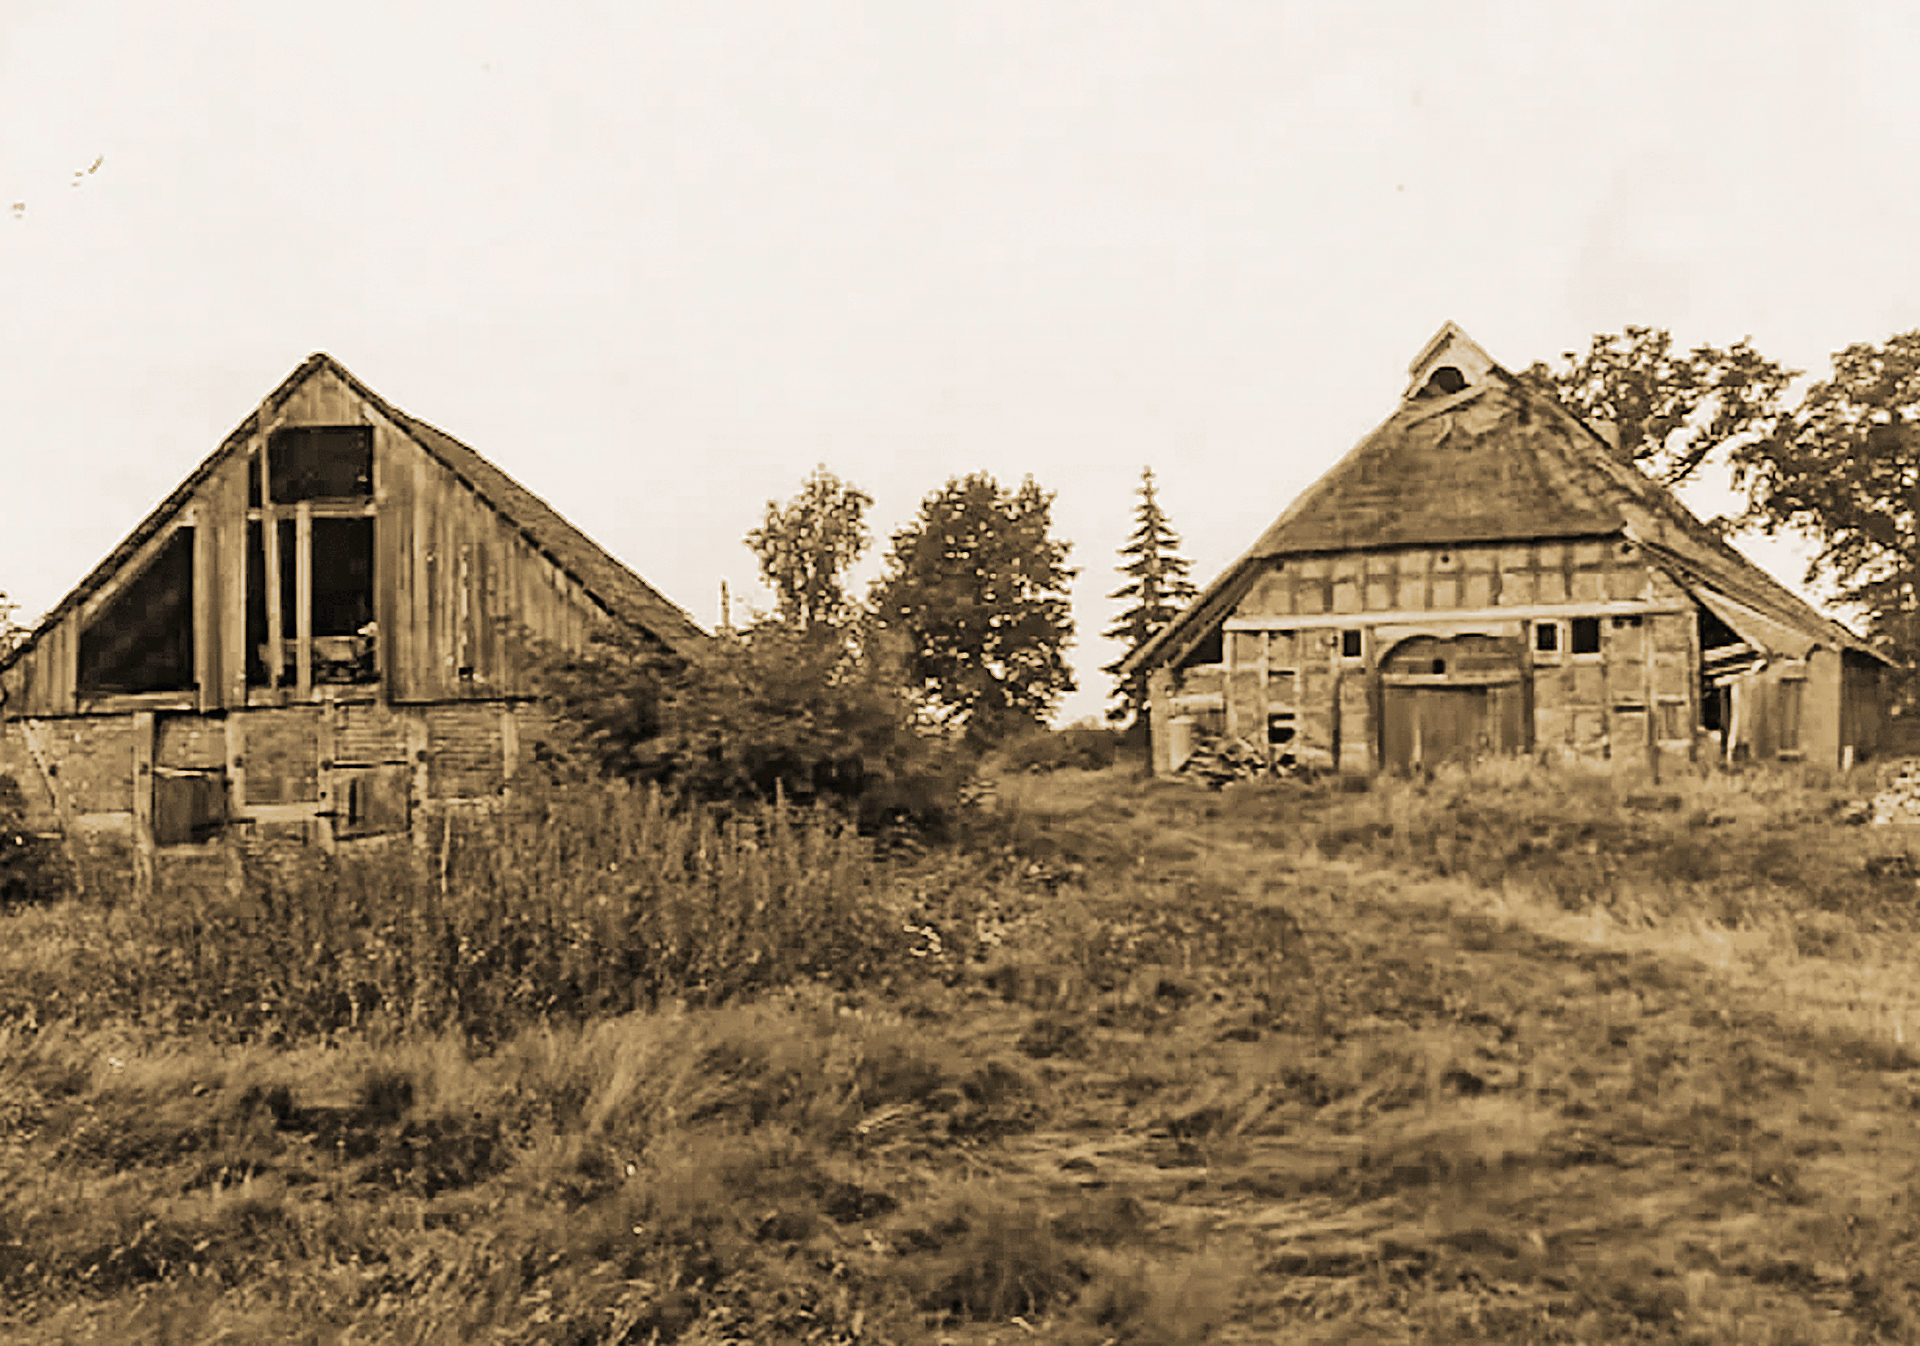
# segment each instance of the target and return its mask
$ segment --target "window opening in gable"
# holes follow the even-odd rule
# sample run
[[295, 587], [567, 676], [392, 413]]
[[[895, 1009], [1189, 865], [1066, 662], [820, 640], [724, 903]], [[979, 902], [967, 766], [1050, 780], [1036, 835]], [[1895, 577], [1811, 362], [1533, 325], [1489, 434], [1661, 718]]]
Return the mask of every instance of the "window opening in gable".
[[175, 530], [148, 564], [96, 613], [81, 630], [78, 655], [78, 689], [83, 693], [137, 693], [193, 690], [196, 686], [194, 660], [194, 528], [186, 525]]
[[1570, 621], [1570, 648], [1573, 655], [1591, 655], [1600, 653], [1600, 620], [1596, 617], [1576, 617]]
[[[259, 686], [296, 686], [298, 677], [301, 556], [303, 545], [307, 561], [311, 680], [316, 684], [367, 684], [378, 680], [374, 615], [374, 518], [359, 516], [310, 518], [304, 544], [297, 519], [281, 517], [275, 521], [276, 555], [269, 554], [264, 520], [249, 521], [247, 552], [247, 627], [249, 684]], [[277, 562], [278, 574], [278, 674], [275, 678], [275, 643], [270, 637], [268, 570]]]
[[307, 500], [363, 498], [372, 497], [373, 429], [366, 425], [289, 427], [273, 432], [267, 446], [271, 499], [277, 504], [289, 504]]

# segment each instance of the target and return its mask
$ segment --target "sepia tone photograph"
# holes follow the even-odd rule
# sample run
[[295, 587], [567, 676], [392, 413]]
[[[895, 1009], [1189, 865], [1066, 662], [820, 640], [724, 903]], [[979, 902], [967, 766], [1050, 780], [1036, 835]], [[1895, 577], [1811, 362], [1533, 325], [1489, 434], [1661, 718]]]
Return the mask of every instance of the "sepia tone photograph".
[[1899, 1346], [1920, 1341], [1920, 211], [1920, 12], [1867, 1], [1584, 6], [1275, 0], [756, 0], [263, 6], [232, 0], [0, 0], [0, 1342], [351, 1346], [1140, 1346], [1654, 1342], [1685, 1346]]

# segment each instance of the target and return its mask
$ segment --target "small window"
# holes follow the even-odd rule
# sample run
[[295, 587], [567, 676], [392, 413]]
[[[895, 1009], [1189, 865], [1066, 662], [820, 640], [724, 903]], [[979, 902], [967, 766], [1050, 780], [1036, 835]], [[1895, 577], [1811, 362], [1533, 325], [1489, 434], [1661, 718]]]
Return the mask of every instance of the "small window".
[[1537, 655], [1544, 656], [1550, 659], [1557, 659], [1561, 647], [1560, 626], [1558, 622], [1544, 621], [1534, 624], [1534, 649]]
[[1594, 655], [1600, 653], [1600, 620], [1596, 617], [1573, 618], [1570, 623], [1570, 641], [1571, 653], [1575, 655]]
[[1297, 728], [1295, 712], [1290, 711], [1276, 711], [1268, 713], [1267, 722], [1267, 736], [1269, 744], [1278, 746], [1288, 744], [1294, 740]]
[[367, 498], [372, 495], [373, 432], [370, 426], [295, 426], [274, 433], [268, 444], [269, 480], [273, 503], [280, 504], [319, 499]]
[[225, 775], [209, 772], [183, 773], [155, 774], [153, 781], [152, 827], [155, 845], [164, 846], [202, 843], [217, 836], [227, 821], [227, 795]]
[[1642, 617], [1637, 614], [1628, 614], [1630, 615], [1615, 616], [1610, 620], [1614, 630], [1628, 629], [1638, 629], [1642, 623]]
[[1447, 671], [1447, 661], [1442, 657], [1434, 657], [1431, 661], [1431, 673], [1437, 675], [1444, 675]]
[[1778, 745], [1780, 754], [1796, 754], [1801, 750], [1800, 730], [1804, 681], [1781, 681], [1778, 685]]
[[1341, 657], [1345, 659], [1361, 659], [1363, 651], [1363, 637], [1360, 629], [1346, 629], [1341, 632]]

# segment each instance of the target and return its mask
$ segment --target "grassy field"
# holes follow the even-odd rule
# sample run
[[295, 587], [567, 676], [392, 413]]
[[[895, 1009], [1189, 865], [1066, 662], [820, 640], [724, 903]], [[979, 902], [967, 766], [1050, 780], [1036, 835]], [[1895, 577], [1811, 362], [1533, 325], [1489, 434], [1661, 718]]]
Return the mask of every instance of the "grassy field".
[[875, 854], [862, 842], [784, 813], [701, 824], [630, 794], [562, 795], [529, 820], [364, 866], [257, 875], [232, 908], [32, 909], [0, 918], [0, 1333], [6, 1342], [1072, 1343], [1578, 1341], [1838, 1343], [1920, 1341], [1920, 874], [1902, 833], [1842, 821], [1872, 777], [1708, 776], [1657, 786], [1495, 765], [1356, 793], [1284, 783], [1208, 792], [1119, 770], [1009, 776], [994, 813], [953, 847]]

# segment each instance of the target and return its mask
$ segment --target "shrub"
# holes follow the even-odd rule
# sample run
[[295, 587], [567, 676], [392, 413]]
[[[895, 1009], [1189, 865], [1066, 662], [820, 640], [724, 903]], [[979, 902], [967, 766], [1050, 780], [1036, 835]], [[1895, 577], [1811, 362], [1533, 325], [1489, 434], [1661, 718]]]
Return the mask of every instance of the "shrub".
[[1122, 732], [1098, 727], [1075, 726], [1055, 731], [1036, 729], [1016, 736], [999, 749], [1000, 765], [1007, 771], [1043, 772], [1069, 768], [1092, 771], [1103, 770], [1114, 765], [1123, 741]]
[[667, 657], [629, 633], [604, 630], [585, 653], [547, 656], [543, 681], [576, 748], [603, 775], [659, 786], [680, 800], [737, 804], [786, 800], [830, 802], [856, 816], [865, 829], [900, 820], [935, 828], [945, 824], [970, 765], [942, 740], [922, 730], [899, 686], [899, 672], [881, 650], [856, 648], [836, 629], [804, 634], [766, 622], [684, 659]]
[[10, 775], [0, 774], [0, 910], [36, 903], [50, 902], [67, 894], [66, 873], [58, 842], [26, 830], [25, 799], [17, 782]]

